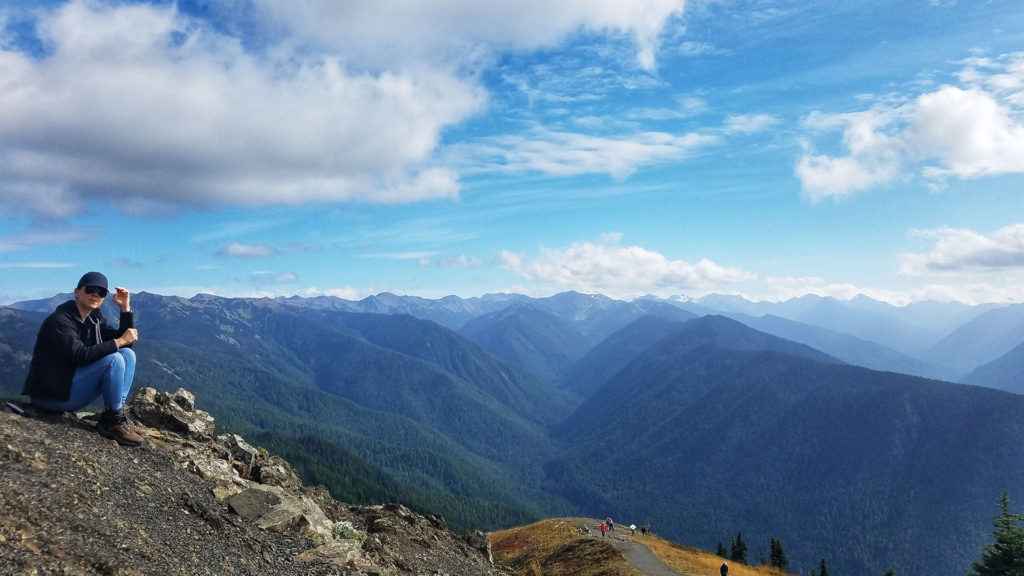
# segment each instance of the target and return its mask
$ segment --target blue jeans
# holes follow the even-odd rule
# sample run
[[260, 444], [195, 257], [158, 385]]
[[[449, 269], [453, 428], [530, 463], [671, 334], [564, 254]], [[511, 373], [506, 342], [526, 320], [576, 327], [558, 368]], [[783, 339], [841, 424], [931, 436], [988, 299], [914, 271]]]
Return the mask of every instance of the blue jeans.
[[108, 355], [93, 363], [76, 369], [74, 374], [68, 401], [58, 401], [36, 397], [32, 397], [32, 404], [44, 409], [54, 411], [76, 411], [102, 396], [105, 409], [116, 411], [121, 409], [129, 394], [135, 374], [136, 358], [135, 353], [129, 348], [121, 348], [116, 353]]

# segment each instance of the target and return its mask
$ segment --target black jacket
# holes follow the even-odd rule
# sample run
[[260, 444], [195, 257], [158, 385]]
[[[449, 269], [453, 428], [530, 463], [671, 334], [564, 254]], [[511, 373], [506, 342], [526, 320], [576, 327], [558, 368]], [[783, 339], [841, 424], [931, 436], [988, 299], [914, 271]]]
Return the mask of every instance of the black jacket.
[[121, 312], [118, 329], [109, 328], [100, 310], [95, 310], [83, 321], [75, 302], [71, 300], [59, 305], [54, 312], [44, 320], [38, 333], [27, 379], [22, 394], [58, 401], [69, 400], [72, 380], [76, 369], [94, 362], [105, 356], [116, 352], [118, 348], [114, 340], [134, 325], [133, 312]]

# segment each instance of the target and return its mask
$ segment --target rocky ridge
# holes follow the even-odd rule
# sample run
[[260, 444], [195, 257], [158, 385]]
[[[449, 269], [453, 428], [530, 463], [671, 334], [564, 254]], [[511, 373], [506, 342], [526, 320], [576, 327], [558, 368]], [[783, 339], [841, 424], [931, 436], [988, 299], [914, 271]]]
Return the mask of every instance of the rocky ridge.
[[127, 449], [94, 433], [95, 415], [0, 411], [0, 563], [0, 574], [47, 574], [174, 575], [223, 574], [384, 575], [401, 574], [508, 576], [514, 571], [493, 565], [488, 537], [481, 532], [457, 535], [448, 530], [442, 517], [420, 515], [400, 505], [354, 506], [333, 500], [324, 488], [304, 486], [294, 468], [287, 462], [231, 434], [214, 435], [215, 419], [195, 406], [194, 396], [182, 388], [171, 394], [144, 387], [130, 405], [133, 419], [146, 427], [144, 446]]

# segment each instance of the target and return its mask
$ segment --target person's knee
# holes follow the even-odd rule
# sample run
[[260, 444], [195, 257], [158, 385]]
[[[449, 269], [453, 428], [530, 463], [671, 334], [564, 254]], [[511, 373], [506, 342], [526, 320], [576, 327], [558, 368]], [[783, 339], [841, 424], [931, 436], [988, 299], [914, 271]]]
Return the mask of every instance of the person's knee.
[[117, 355], [122, 357], [123, 361], [135, 363], [136, 358], [135, 352], [130, 348], [120, 348]]

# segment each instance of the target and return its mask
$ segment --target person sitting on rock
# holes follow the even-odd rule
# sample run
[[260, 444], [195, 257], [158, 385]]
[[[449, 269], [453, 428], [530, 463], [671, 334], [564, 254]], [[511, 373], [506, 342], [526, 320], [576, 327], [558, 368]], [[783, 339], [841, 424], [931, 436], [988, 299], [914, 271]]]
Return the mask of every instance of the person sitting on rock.
[[136, 356], [130, 347], [139, 338], [130, 304], [130, 291], [116, 286], [113, 301], [121, 309], [118, 329], [108, 327], [100, 309], [108, 293], [107, 277], [98, 272], [89, 272], [82, 276], [74, 292], [74, 299], [61, 304], [43, 322], [37, 336], [29, 371], [22, 394], [30, 397], [32, 405], [47, 411], [76, 411], [100, 397], [106, 410], [100, 415], [96, 428], [99, 434], [127, 446], [135, 446], [144, 442], [139, 429], [132, 426], [124, 411], [124, 404], [130, 392], [135, 372]]

